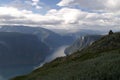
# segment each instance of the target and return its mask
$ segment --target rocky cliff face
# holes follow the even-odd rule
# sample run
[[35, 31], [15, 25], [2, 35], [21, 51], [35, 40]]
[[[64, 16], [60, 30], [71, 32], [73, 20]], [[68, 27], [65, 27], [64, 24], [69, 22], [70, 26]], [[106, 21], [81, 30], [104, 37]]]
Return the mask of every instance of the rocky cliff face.
[[91, 45], [93, 42], [101, 38], [101, 35], [90, 35], [86, 36], [83, 36], [77, 39], [72, 45], [65, 49], [65, 54], [68, 55], [77, 51], [79, 51], [87, 46]]

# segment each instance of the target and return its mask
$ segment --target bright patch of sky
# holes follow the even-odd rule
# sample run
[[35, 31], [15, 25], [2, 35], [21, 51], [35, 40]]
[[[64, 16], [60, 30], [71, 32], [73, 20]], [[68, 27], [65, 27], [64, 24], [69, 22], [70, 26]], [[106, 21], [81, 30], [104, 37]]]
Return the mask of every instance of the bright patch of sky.
[[0, 3], [0, 25], [21, 25], [34, 26], [38, 26], [51, 29], [91, 29], [97, 29], [101, 30], [112, 29], [120, 30], [120, 23], [119, 25], [120, 19], [120, 0], [1, 0]]

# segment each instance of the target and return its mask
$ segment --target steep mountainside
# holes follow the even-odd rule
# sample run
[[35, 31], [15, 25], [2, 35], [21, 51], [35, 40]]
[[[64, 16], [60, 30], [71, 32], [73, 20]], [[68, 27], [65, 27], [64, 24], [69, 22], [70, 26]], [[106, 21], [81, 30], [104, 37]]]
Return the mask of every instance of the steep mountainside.
[[88, 36], [83, 36], [79, 38], [71, 45], [67, 48], [65, 50], [65, 54], [69, 55], [69, 54], [79, 51], [88, 46], [89, 46], [95, 41], [101, 38], [101, 35], [86, 35]]
[[67, 45], [71, 43], [73, 40], [74, 39], [70, 36], [62, 36], [56, 33], [44, 28], [39, 27], [35, 27], [21, 26], [3, 26], [0, 28], [0, 32], [17, 32], [24, 33], [33, 34], [39, 37], [39, 39], [51, 48], [52, 49], [50, 50], [55, 49], [63, 45]]
[[[2, 65], [3, 67], [0, 67], [0, 75], [7, 77], [14, 75], [14, 76], [20, 74], [26, 73], [32, 71], [34, 67], [40, 66], [41, 63], [45, 62], [46, 58], [47, 57], [51, 56], [54, 52], [58, 48], [64, 45], [68, 45], [73, 41], [73, 37], [69, 36], [62, 36], [58, 34], [47, 29], [41, 28], [42, 27], [37, 27], [19, 26], [0, 26], [0, 32], [9, 32], [11, 37], [12, 36], [13, 36], [11, 39], [7, 33], [1, 33], [1, 37], [2, 36], [8, 37], [0, 42], [0, 48], [2, 54], [5, 53], [5, 56], [2, 58], [1, 59]], [[19, 35], [17, 35], [18, 33], [21, 34], [26, 34], [33, 35], [33, 36], [26, 37], [20, 37], [20, 41], [19, 39]], [[12, 51], [7, 50], [7, 48], [2, 45], [4, 43], [8, 45], [9, 44], [10, 48], [11, 46], [14, 48], [10, 49]], [[33, 37], [36, 36], [36, 38], [34, 38], [38, 41], [36, 43]], [[6, 67], [3, 66], [3, 65], [7, 66], [8, 63], [9, 66], [10, 65], [11, 66]], [[6, 60], [5, 60], [8, 56], [10, 56], [7, 60]], [[16, 65], [13, 67], [11, 64], [12, 64]], [[9, 41], [5, 42], [8, 38]], [[38, 46], [41, 48], [36, 48]], [[34, 53], [36, 53], [37, 52], [36, 56]], [[12, 54], [11, 57], [9, 54]], [[16, 35], [13, 33], [17, 33]], [[8, 60], [11, 59], [10, 62]], [[7, 61], [6, 62], [7, 64], [6, 63], [5, 65], [5, 61]], [[28, 41], [26, 40], [29, 39]], [[23, 58], [20, 57], [22, 56]], [[7, 34], [5, 35], [3, 34]], [[15, 38], [15, 42], [14, 40]], [[34, 66], [33, 64], [34, 62]], [[17, 58], [14, 58], [15, 57]]]
[[[29, 34], [16, 33], [15, 31], [15, 33], [7, 32], [0, 32], [0, 62], [4, 62], [0, 64], [0, 66], [8, 66], [8, 65], [10, 66], [12, 64], [20, 66], [21, 64], [26, 65], [27, 64], [31, 64], [31, 62], [33, 62], [32, 64], [35, 64], [41, 61], [42, 59], [43, 57], [44, 59], [45, 54], [49, 52], [49, 47], [44, 44], [45, 43], [40, 42], [38, 38], [37, 37], [37, 36]], [[16, 60], [17, 58], [18, 60], [18, 61]], [[7, 60], [4, 59], [9, 59]], [[16, 59], [14, 60], [11, 59]], [[22, 60], [19, 60], [20, 59]], [[18, 62], [19, 61], [21, 62]], [[13, 63], [10, 63], [11, 62]], [[23, 63], [24, 61], [24, 64]]]
[[[15, 76], [14, 74], [10, 74], [9, 71], [14, 72], [15, 71], [11, 71], [15, 68], [18, 69], [16, 68], [26, 67], [33, 68], [35, 66], [40, 64], [44, 59], [47, 53], [49, 53], [49, 47], [45, 44], [40, 41], [37, 36], [30, 34], [26, 34], [14, 32], [0, 32], [0, 74], [1, 74], [8, 77], [9, 75], [13, 75]], [[8, 71], [6, 71], [7, 69]]]
[[120, 78], [120, 33], [113, 33], [115, 34], [108, 35], [103, 37], [97, 41], [96, 41], [91, 45], [87, 47], [82, 50], [75, 53], [71, 55], [66, 57], [58, 58], [55, 60], [51, 62], [46, 64], [42, 67], [35, 70], [31, 73], [27, 75], [18, 77], [11, 79], [12, 80], [119, 80]]

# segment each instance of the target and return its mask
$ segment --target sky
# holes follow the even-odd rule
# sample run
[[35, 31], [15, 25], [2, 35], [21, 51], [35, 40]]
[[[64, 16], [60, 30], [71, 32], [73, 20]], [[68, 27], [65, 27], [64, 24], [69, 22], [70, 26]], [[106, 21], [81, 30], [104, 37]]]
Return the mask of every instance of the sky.
[[110, 30], [108, 29], [120, 30], [120, 0], [0, 0], [0, 25], [22, 25], [36, 27], [42, 27], [50, 29], [84, 29], [101, 30]]

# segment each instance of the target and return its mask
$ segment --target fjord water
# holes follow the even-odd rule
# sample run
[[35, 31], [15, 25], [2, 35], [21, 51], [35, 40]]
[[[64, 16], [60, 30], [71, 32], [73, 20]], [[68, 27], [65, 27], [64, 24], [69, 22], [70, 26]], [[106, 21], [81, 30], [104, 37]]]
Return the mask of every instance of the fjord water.
[[[46, 62], [49, 62], [55, 59], [56, 57], [65, 56], [64, 52], [65, 48], [73, 42], [76, 38], [75, 36], [81, 34], [81, 33], [72, 34], [62, 35], [62, 36], [58, 34], [47, 29], [42, 28], [38, 27], [34, 28], [33, 27], [21, 26], [3, 26], [5, 27], [1, 27], [0, 30], [1, 34], [0, 35], [0, 48], [2, 52], [1, 53], [5, 52], [5, 55], [1, 55], [0, 61], [1, 63], [0, 65], [3, 65], [4, 63], [4, 66], [0, 66], [0, 74], [2, 79], [7, 78], [7, 79], [13, 77], [17, 76], [18, 75], [23, 75], [29, 73], [34, 69], [37, 67], [38, 67]], [[6, 50], [7, 49], [12, 50], [10, 52]], [[7, 44], [7, 48], [6, 47], [3, 43]], [[84, 32], [83, 34], [85, 34]], [[28, 36], [29, 34], [29, 38]]]
[[61, 46], [54, 51], [50, 56], [46, 57], [45, 61], [41, 64], [41, 66], [45, 63], [51, 62], [53, 60], [59, 57], [63, 57], [66, 56], [65, 51], [64, 53], [65, 49], [70, 45], [65, 45]]
[[17, 66], [19, 67], [15, 66], [17, 67], [9, 67], [11, 68], [8, 67], [4, 68], [6, 67], [0, 68], [0, 73], [1, 77], [0, 75], [0, 80], [8, 80], [8, 79], [16, 76], [28, 74], [29, 73], [33, 70], [40, 67], [42, 65], [46, 63], [47, 62], [49, 62], [53, 60], [58, 57], [65, 56], [64, 50], [69, 46], [67, 45], [63, 45], [65, 46], [61, 46], [57, 49], [55, 49], [57, 50], [53, 52], [50, 56], [46, 57], [45, 61], [40, 64], [40, 66], [35, 66], [34, 68], [31, 64], [31, 67], [30, 65], [26, 66], [28, 65], [21, 67]]

